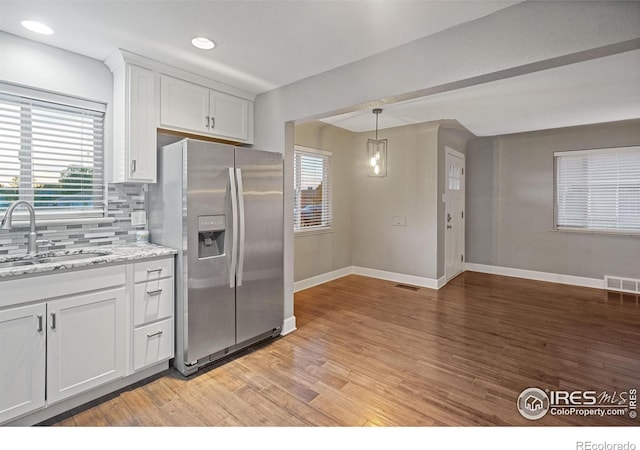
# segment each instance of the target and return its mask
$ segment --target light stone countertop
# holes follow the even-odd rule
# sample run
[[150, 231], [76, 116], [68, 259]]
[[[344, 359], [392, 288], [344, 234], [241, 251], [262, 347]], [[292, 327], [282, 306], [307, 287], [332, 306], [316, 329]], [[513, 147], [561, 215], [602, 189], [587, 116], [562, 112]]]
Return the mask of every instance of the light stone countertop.
[[[104, 265], [131, 262], [173, 255], [178, 252], [174, 249], [153, 244], [122, 244], [109, 246], [97, 246], [40, 252], [32, 257], [26, 257], [22, 255], [14, 255], [0, 256], [0, 280], [7, 278], [29, 275], [47, 274], [56, 271], [97, 267]], [[54, 257], [62, 255], [78, 255], [81, 259], [68, 259], [52, 262], [38, 262], [33, 264], [10, 267], [2, 267], [4, 263], [15, 261], [28, 261], [40, 258]], [[83, 257], [90, 253], [92, 257]]]

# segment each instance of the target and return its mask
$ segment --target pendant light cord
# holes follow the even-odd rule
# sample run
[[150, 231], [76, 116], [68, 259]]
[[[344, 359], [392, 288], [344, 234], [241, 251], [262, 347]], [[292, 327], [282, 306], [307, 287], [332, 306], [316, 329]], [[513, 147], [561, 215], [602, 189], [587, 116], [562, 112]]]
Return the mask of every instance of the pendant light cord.
[[375, 140], [378, 140], [378, 119], [379, 115], [382, 111], [382, 109], [380, 108], [376, 108], [372, 111], [376, 116], [376, 125], [375, 136]]

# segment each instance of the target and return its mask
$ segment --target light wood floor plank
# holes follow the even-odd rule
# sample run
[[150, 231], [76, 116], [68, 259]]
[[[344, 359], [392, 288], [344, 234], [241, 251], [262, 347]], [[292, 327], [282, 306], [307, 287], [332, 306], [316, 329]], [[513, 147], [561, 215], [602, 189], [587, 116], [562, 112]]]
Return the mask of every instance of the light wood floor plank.
[[537, 422], [524, 419], [516, 409], [516, 398], [525, 388], [622, 391], [640, 387], [640, 299], [636, 296], [625, 296], [592, 289], [492, 275], [466, 272], [438, 291], [422, 288], [415, 291], [400, 288], [391, 282], [352, 275], [299, 292], [294, 300], [298, 331], [265, 344], [223, 364], [212, 366], [187, 379], [172, 372], [80, 412], [59, 417], [56, 425], [65, 426], [507, 426], [565, 426], [640, 425], [640, 420], [627, 417], [606, 417], [546, 416]]

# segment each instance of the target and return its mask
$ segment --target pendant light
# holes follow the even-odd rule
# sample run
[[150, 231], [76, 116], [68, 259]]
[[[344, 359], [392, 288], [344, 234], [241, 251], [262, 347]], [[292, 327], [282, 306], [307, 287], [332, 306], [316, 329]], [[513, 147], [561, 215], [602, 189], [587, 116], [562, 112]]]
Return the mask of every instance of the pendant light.
[[377, 108], [372, 111], [376, 116], [375, 139], [368, 139], [366, 150], [367, 161], [366, 163], [368, 175], [374, 177], [385, 177], [387, 173], [387, 139], [378, 140], [378, 117], [382, 110], [381, 108]]

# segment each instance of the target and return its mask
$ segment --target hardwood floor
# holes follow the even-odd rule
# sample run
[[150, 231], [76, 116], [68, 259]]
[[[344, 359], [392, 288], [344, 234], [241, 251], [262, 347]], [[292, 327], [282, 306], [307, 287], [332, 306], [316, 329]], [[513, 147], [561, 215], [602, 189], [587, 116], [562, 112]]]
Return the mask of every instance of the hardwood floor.
[[640, 388], [640, 301], [637, 296], [623, 296], [592, 289], [466, 272], [439, 291], [424, 288], [414, 291], [386, 281], [352, 275], [297, 293], [294, 306], [299, 330], [187, 380], [170, 373], [71, 416], [60, 418], [56, 425], [69, 426], [389, 426], [586, 425], [640, 425], [640, 420], [614, 416], [596, 417], [556, 416], [549, 414], [536, 422], [523, 418], [516, 409], [516, 400], [523, 389], [531, 387], [553, 390], [627, 391]]

